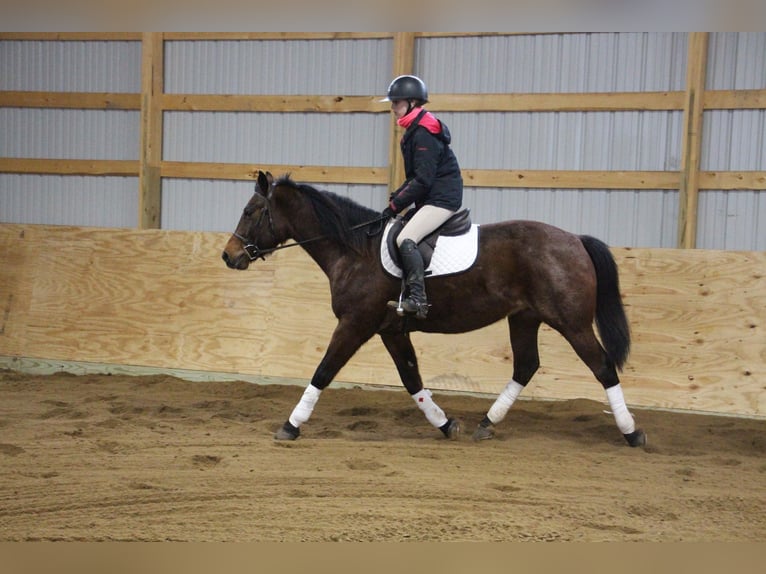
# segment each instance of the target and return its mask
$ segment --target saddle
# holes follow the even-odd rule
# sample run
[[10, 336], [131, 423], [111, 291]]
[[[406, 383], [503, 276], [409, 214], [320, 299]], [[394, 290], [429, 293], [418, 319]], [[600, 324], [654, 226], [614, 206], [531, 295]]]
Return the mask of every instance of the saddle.
[[[466, 234], [470, 231], [472, 224], [470, 217], [470, 210], [466, 208], [455, 213], [444, 223], [425, 237], [417, 246], [424, 263], [424, 269], [428, 269], [439, 236], [454, 237]], [[402, 266], [396, 239], [405, 225], [414, 214], [414, 210], [409, 212], [402, 218], [395, 218], [387, 237], [388, 252], [392, 261], [399, 267]]]

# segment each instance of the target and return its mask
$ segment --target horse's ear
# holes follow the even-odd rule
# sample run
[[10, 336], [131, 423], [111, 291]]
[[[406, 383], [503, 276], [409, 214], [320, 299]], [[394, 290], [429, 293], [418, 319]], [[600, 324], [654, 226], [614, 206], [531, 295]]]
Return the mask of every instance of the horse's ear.
[[273, 181], [273, 177], [270, 172], [264, 172], [259, 169], [257, 180], [257, 185], [262, 195], [267, 195], [272, 181]]

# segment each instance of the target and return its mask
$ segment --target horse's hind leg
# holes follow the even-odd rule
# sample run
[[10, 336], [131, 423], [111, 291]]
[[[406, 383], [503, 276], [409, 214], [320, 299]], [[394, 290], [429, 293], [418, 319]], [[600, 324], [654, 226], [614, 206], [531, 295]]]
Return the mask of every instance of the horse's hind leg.
[[513, 377], [499, 395], [475, 430], [472, 438], [476, 441], [492, 438], [494, 434], [494, 425], [503, 420], [509, 410], [523, 389], [531, 379], [539, 367], [539, 356], [537, 338], [541, 322], [533, 313], [527, 312], [508, 317], [514, 366]]
[[605, 390], [608, 401], [617, 426], [630, 446], [642, 446], [646, 444], [646, 436], [643, 430], [636, 428], [634, 418], [627, 408], [616, 368], [593, 333], [592, 328], [584, 328], [574, 334], [565, 332], [561, 333], [570, 343], [577, 354], [592, 371]]
[[458, 437], [460, 430], [460, 422], [456, 419], [447, 417], [444, 412], [432, 399], [431, 392], [423, 387], [422, 380], [419, 371], [416, 354], [408, 335], [401, 333], [394, 334], [381, 334], [381, 338], [395, 364], [403, 384], [417, 405], [432, 425], [440, 429], [447, 438], [454, 440]]

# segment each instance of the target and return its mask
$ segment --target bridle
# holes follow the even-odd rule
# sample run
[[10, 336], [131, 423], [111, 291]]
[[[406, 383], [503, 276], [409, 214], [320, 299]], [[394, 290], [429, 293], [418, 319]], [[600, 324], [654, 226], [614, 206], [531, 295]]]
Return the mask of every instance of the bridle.
[[[256, 242], [235, 232], [231, 234], [243, 244], [243, 249], [251, 261], [258, 259], [265, 259], [265, 256], [279, 250], [295, 246], [299, 246], [318, 241], [327, 237], [323, 235], [291, 243], [278, 245], [270, 248], [262, 248], [258, 247]], [[269, 208], [268, 199], [266, 199], [266, 207], [263, 208], [257, 220], [251, 228], [256, 230], [260, 228], [263, 220], [264, 216], [268, 216], [269, 230], [273, 239], [277, 240], [272, 216]], [[376, 223], [382, 222], [389, 217], [381, 216], [378, 218], [358, 224], [350, 228], [352, 231], [364, 228]], [[374, 233], [367, 232], [370, 236], [376, 235], [382, 231], [383, 225]]]
[[[235, 232], [231, 234], [243, 244], [243, 248], [251, 261], [259, 258], [265, 260], [265, 256], [277, 250], [288, 246], [277, 246], [272, 248], [262, 249], [258, 247], [255, 241], [251, 241], [247, 238]], [[268, 216], [269, 230], [274, 240], [276, 240], [273, 219], [269, 208], [268, 199], [266, 199], [266, 207], [262, 209], [258, 219], [250, 229], [259, 229], [264, 216]]]

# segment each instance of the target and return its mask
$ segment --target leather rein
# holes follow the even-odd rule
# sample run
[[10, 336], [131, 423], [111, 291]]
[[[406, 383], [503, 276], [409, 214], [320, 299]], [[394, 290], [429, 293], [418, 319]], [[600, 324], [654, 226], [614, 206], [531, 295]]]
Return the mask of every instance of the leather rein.
[[[251, 261], [261, 258], [265, 260], [265, 256], [279, 250], [291, 247], [305, 245], [326, 238], [324, 235], [311, 238], [286, 244], [282, 244], [269, 248], [259, 248], [255, 242], [235, 232], [231, 234], [243, 244], [243, 248]], [[260, 228], [264, 216], [268, 215], [269, 230], [274, 240], [276, 240], [273, 220], [267, 200], [267, 205], [262, 211], [254, 226], [256, 230]], [[358, 224], [349, 229], [353, 231], [367, 227], [373, 224], [382, 222], [389, 217], [380, 216], [378, 218]], [[384, 225], [381, 225], [379, 230], [373, 233], [368, 233], [369, 236], [376, 235], [382, 231]]]

